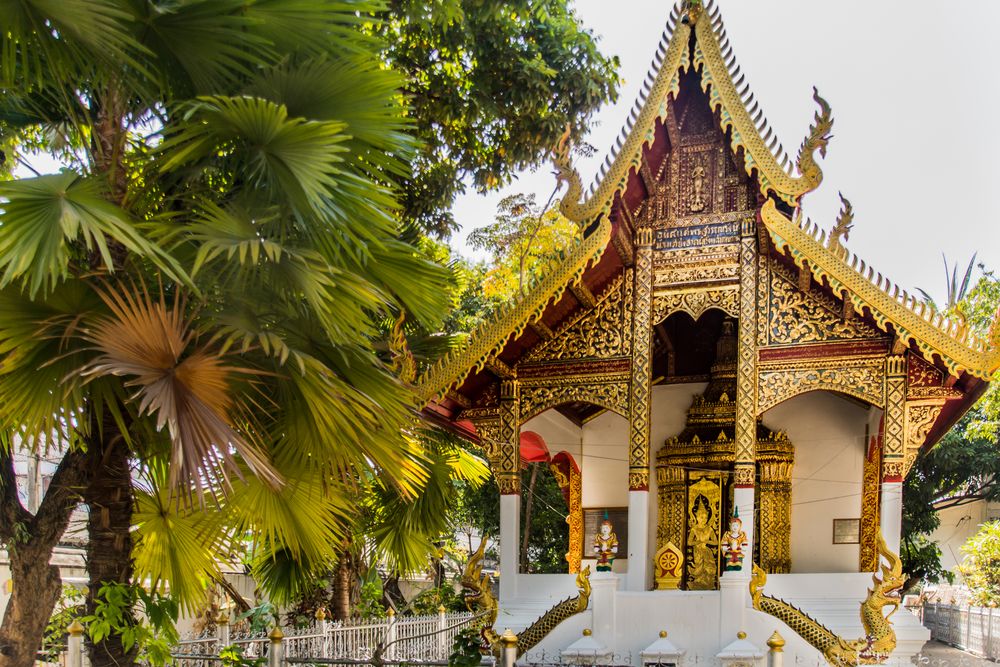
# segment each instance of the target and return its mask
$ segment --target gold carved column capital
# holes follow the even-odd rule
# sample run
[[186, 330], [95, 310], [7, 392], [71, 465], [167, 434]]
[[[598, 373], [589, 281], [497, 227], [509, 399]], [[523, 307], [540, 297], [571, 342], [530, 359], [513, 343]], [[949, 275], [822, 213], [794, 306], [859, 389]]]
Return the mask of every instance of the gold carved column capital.
[[734, 468], [734, 485], [738, 488], [753, 488], [755, 485], [755, 466], [751, 463], [737, 463]]
[[901, 482], [905, 474], [904, 466], [905, 446], [905, 407], [907, 390], [906, 359], [904, 355], [891, 355], [886, 358], [886, 396], [883, 428], [882, 477], [884, 482]]
[[518, 380], [506, 379], [501, 382], [499, 400], [499, 425], [497, 462], [494, 473], [502, 495], [518, 494], [520, 490], [520, 457], [519, 453], [520, 413], [520, 394]]

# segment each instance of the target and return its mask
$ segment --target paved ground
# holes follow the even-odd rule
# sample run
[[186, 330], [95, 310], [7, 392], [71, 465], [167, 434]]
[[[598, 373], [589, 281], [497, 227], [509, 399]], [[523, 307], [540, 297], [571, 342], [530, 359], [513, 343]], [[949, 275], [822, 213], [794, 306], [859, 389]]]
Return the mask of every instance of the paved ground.
[[998, 663], [986, 659], [945, 644], [935, 641], [929, 641], [923, 647], [919, 656], [913, 659], [916, 665], [925, 665], [929, 667], [996, 667]]

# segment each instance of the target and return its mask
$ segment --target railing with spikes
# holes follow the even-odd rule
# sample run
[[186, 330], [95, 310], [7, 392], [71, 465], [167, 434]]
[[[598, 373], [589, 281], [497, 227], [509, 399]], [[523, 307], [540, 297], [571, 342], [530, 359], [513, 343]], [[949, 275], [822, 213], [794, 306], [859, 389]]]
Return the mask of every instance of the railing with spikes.
[[[855, 253], [845, 248], [847, 255], [844, 259], [845, 265], [863, 277], [902, 306], [945, 334], [977, 352], [985, 352], [992, 348], [991, 339], [993, 334], [985, 339], [974, 334], [966, 322], [948, 317], [944, 314], [937, 311], [928, 303], [910, 294], [869, 265]], [[808, 218], [803, 218], [798, 221], [798, 227], [826, 248], [826, 232]], [[1000, 331], [995, 321], [993, 331]]]

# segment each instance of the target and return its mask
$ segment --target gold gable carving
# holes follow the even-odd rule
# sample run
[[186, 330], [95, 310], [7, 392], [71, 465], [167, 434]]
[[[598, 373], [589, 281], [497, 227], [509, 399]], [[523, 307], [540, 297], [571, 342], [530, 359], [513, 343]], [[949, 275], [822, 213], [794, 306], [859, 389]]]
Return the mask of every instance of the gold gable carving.
[[654, 296], [652, 321], [659, 323], [673, 313], [681, 311], [688, 313], [695, 321], [707, 310], [713, 308], [719, 309], [733, 317], [739, 317], [737, 286], [733, 286], [684, 292], [659, 293]]
[[906, 477], [911, 469], [932, 428], [945, 404], [945, 400], [927, 400], [923, 401], [907, 401], [905, 408], [905, 445], [902, 477]]
[[623, 416], [628, 416], [629, 385], [627, 375], [620, 378], [598, 376], [594, 378], [580, 377], [551, 379], [542, 384], [535, 385], [525, 384], [521, 386], [521, 417], [523, 422], [550, 408], [569, 402], [586, 402], [612, 411]]
[[833, 299], [817, 290], [810, 290], [807, 294], [799, 290], [796, 278], [779, 262], [772, 260], [770, 288], [770, 297], [767, 305], [768, 311], [769, 342], [773, 344], [786, 344], [882, 338], [884, 334], [866, 324], [859, 318], [843, 319], [841, 306]]
[[624, 276], [618, 275], [597, 299], [596, 307], [581, 310], [570, 322], [559, 328], [552, 338], [536, 346], [524, 356], [522, 363], [589, 358], [604, 358], [627, 356], [631, 353], [630, 305], [632, 301], [632, 271], [626, 271]]
[[883, 358], [863, 359], [823, 359], [809, 360], [808, 364], [775, 364], [761, 365], [758, 375], [757, 412], [761, 414], [782, 402], [797, 395], [817, 390], [835, 391], [857, 398], [879, 407], [885, 406], [885, 374]]
[[935, 313], [924, 304], [879, 275], [855, 255], [844, 258], [836, 255], [826, 248], [820, 229], [807, 220], [794, 221], [779, 211], [771, 199], [761, 207], [761, 217], [778, 252], [788, 255], [799, 266], [807, 265], [816, 280], [826, 282], [834, 293], [847, 293], [856, 312], [867, 310], [875, 324], [883, 331], [892, 331], [905, 344], [913, 343], [927, 361], [932, 361], [937, 354], [951, 374], [958, 377], [964, 372], [987, 381], [1000, 366], [1000, 319], [995, 320], [988, 338], [978, 338], [962, 323]]

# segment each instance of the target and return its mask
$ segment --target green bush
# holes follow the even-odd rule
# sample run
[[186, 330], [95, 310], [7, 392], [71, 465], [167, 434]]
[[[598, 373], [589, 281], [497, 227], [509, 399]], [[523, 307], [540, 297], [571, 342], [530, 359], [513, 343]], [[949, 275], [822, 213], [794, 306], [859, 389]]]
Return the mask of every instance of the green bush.
[[982, 525], [978, 532], [969, 539], [961, 549], [966, 557], [959, 569], [971, 593], [970, 603], [979, 606], [994, 606], [1000, 603], [1000, 521], [993, 521]]

